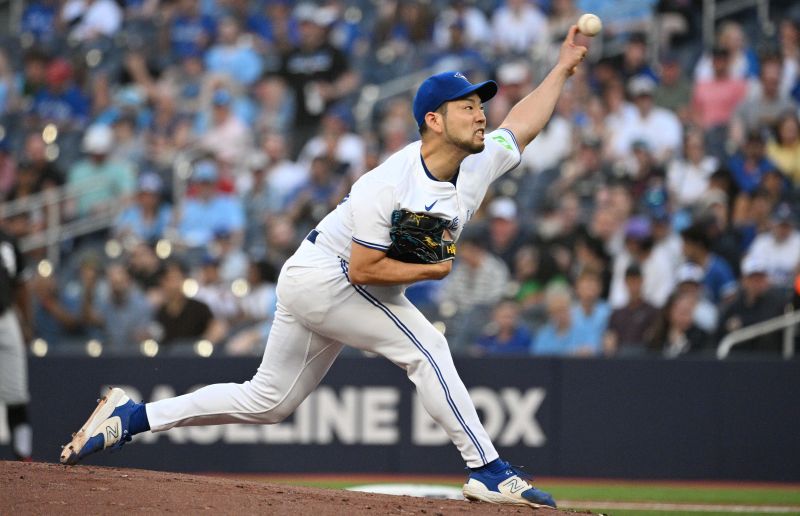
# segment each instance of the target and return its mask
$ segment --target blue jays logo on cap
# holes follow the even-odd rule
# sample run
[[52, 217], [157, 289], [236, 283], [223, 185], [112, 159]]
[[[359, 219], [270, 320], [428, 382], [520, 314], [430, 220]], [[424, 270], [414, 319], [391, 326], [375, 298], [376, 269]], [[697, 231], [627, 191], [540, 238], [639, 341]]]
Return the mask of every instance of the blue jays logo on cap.
[[419, 127], [423, 125], [425, 116], [428, 112], [432, 112], [439, 108], [443, 103], [465, 97], [473, 93], [477, 94], [483, 103], [489, 100], [497, 93], [498, 87], [494, 81], [485, 81], [474, 85], [459, 71], [448, 71], [431, 76], [422, 83], [416, 93], [413, 103], [413, 111], [415, 119]]

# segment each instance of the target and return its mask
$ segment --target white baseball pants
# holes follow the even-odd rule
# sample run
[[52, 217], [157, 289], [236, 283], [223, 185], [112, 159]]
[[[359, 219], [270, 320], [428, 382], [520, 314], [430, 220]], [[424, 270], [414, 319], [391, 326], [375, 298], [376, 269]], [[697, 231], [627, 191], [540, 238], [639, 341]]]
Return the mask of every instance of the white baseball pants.
[[252, 380], [239, 384], [230, 383], [210, 385], [188, 394], [147, 404], [146, 410], [152, 431], [157, 432], [180, 426], [238, 423], [273, 424], [284, 420], [315, 389], [338, 355], [344, 344], [380, 354], [406, 370], [428, 412], [446, 431], [469, 467], [479, 467], [497, 458], [497, 453], [480, 421], [466, 389], [455, 368], [446, 340], [405, 297], [399, 288], [353, 286], [349, 283], [345, 261], [304, 240], [297, 252], [284, 265], [278, 281], [278, 308], [261, 364]]

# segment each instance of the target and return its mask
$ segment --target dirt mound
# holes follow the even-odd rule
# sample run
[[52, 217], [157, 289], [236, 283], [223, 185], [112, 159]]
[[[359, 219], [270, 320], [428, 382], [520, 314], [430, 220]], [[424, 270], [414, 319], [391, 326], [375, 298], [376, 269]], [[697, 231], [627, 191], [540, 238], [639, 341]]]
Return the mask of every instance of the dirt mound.
[[284, 514], [345, 515], [349, 516], [390, 514], [449, 515], [537, 514], [542, 516], [564, 514], [556, 510], [519, 507], [502, 507], [489, 504], [383, 495], [271, 484], [243, 480], [141, 470], [87, 466], [65, 467], [57, 464], [37, 463], [0, 462], [0, 514], [19, 516], [30, 514], [51, 514], [68, 515], [137, 513], [156, 514], [162, 513], [193, 514], [205, 512], [209, 514]]

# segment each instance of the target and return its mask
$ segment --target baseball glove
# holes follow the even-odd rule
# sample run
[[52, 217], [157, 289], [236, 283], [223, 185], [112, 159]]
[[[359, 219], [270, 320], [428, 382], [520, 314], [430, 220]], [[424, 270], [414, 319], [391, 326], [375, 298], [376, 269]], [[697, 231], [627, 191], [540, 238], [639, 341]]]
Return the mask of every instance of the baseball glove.
[[456, 252], [455, 243], [451, 240], [443, 239], [443, 233], [448, 225], [448, 221], [421, 213], [416, 213], [405, 210], [393, 210], [391, 218], [390, 236], [392, 243], [387, 252], [388, 257], [408, 263], [436, 263], [454, 259]]

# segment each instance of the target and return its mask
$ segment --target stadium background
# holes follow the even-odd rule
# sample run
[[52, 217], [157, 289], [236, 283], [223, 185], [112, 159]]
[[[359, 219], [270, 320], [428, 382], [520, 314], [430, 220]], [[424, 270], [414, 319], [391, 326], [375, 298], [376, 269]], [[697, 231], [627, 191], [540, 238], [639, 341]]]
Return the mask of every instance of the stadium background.
[[[463, 243], [457, 267], [447, 281], [410, 288], [409, 296], [447, 335], [467, 384], [485, 397], [482, 413], [497, 412], [498, 432], [522, 433], [507, 445], [515, 459], [546, 475], [798, 481], [797, 440], [791, 426], [797, 364], [779, 359], [788, 350], [780, 333], [747, 342], [730, 362], [713, 358], [720, 339], [734, 329], [792, 311], [800, 252], [795, 181], [800, 180], [798, 8], [790, 2], [767, 2], [728, 13], [718, 1], [716, 18], [691, 1], [602, 1], [327, 2], [299, 5], [283, 1], [54, 1], [4, 2], [0, 80], [0, 189], [3, 228], [20, 239], [29, 260], [30, 319], [24, 322], [30, 350], [36, 459], [53, 460], [80, 407], [110, 382], [129, 384], [147, 398], [158, 385], [178, 393], [210, 381], [245, 380], [260, 354], [274, 307], [274, 273], [312, 226], [343, 197], [354, 179], [417, 136], [410, 112], [410, 97], [422, 77], [446, 69], [460, 69], [472, 80], [497, 79], [501, 93], [486, 106], [490, 127], [498, 124], [510, 104], [535, 85], [553, 62], [565, 30], [584, 10], [598, 13], [606, 24], [602, 36], [591, 40], [590, 58], [571, 80], [548, 127], [526, 151], [521, 166], [496, 184]], [[290, 425], [274, 440], [295, 443], [290, 448], [257, 437], [255, 448], [210, 433], [184, 442], [167, 438], [97, 462], [162, 469], [288, 471], [283, 453], [300, 454], [293, 466], [302, 470], [441, 472], [459, 462], [448, 446], [431, 437], [435, 452], [410, 442], [413, 395], [398, 371], [375, 359], [349, 354], [326, 381], [328, 399], [351, 407], [354, 420], [331, 429], [323, 446], [303, 444], [303, 430]], [[401, 425], [397, 441], [353, 444], [372, 420], [382, 414]], [[526, 423], [515, 430], [504, 396], [528, 401]], [[202, 446], [217, 459], [207, 469], [180, 456]], [[177, 325], [164, 306], [186, 306], [192, 306]], [[362, 411], [370, 388], [390, 386], [373, 398], [373, 413]], [[393, 417], [380, 409], [395, 402], [399, 408]], [[629, 301], [633, 290], [640, 290], [644, 304]]]

